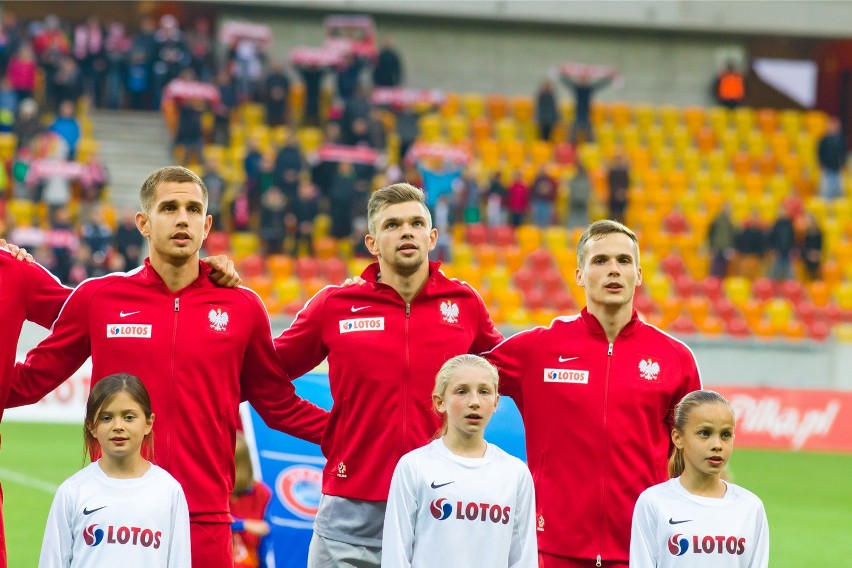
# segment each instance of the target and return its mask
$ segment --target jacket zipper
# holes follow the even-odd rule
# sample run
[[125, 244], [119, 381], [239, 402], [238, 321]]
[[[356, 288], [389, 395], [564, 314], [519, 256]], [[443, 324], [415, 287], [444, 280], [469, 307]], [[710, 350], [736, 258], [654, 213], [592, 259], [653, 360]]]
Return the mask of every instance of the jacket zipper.
[[[172, 402], [176, 399], [174, 391], [176, 387], [175, 374], [175, 360], [177, 337], [177, 331], [180, 303], [180, 297], [174, 297], [174, 309], [173, 332], [170, 359], [171, 357], [170, 376], [170, 391], [168, 416], [172, 418]], [[171, 428], [166, 433], [166, 445], [168, 452], [171, 458], [171, 445], [170, 441], [171, 435]]]
[[[603, 418], [603, 469], [601, 477], [601, 509], [599, 522], [598, 545], [600, 550], [601, 546], [600, 535], [602, 534], [605, 517], [605, 493], [606, 481], [607, 459], [608, 433], [608, 394], [610, 374], [613, 351], [613, 344], [611, 341], [608, 345], [606, 374], [605, 377], [605, 384]], [[602, 567], [602, 557], [599, 551], [596, 560], [596, 567]]]
[[402, 450], [405, 454], [408, 450], [406, 445], [407, 435], [407, 409], [408, 391], [410, 372], [410, 356], [409, 333], [409, 328], [411, 308], [411, 304], [406, 301], [405, 308], [405, 373], [403, 377], [403, 406], [402, 439]]

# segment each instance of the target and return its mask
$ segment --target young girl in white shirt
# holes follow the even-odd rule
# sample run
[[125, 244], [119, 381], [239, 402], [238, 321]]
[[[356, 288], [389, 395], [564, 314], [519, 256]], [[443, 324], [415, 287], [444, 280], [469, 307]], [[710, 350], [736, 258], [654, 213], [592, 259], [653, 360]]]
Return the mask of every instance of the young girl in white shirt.
[[709, 390], [699, 390], [686, 395], [676, 407], [672, 437], [675, 449], [669, 463], [670, 480], [647, 489], [638, 497], [633, 516], [630, 549], [630, 568], [668, 568], [697, 567], [728, 568], [767, 567], [769, 558], [769, 539], [767, 518], [761, 500], [750, 491], [721, 479], [721, 474], [730, 459], [733, 448], [735, 421], [734, 413], [728, 401], [720, 394]]
[[95, 384], [88, 397], [84, 427], [84, 437], [89, 454], [100, 458], [66, 480], [58, 489], [49, 513], [39, 563], [39, 568], [64, 568], [118, 566], [125, 568], [148, 567], [189, 568], [190, 562], [189, 513], [183, 490], [172, 476], [142, 456], [143, 445], [149, 457], [153, 451], [152, 429], [154, 418], [148, 393], [140, 380], [132, 375], [121, 373], [105, 377]]
[[433, 393], [434, 408], [445, 417], [442, 436], [402, 457], [393, 474], [385, 517], [382, 547], [382, 568], [417, 568], [438, 566], [442, 568], [499, 567], [537, 568], [533, 482], [526, 464], [484, 440], [484, 430], [496, 409], [498, 400], [498, 373], [492, 365], [480, 357], [472, 355], [459, 355], [448, 360], [439, 371]]

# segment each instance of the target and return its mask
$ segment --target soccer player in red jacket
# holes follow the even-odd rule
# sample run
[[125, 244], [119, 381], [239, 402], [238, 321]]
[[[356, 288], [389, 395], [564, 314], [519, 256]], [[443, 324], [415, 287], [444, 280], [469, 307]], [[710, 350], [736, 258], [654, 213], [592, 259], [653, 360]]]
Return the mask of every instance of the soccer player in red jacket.
[[364, 243], [377, 260], [362, 273], [362, 285], [328, 286], [310, 299], [296, 317], [291, 327], [275, 340], [276, 350], [289, 376], [297, 378], [328, 358], [330, 387], [334, 402], [322, 448], [327, 460], [323, 478], [323, 490], [309, 552], [308, 567], [328, 567], [344, 565], [379, 566], [385, 510], [393, 471], [400, 456], [429, 442], [442, 425], [430, 402], [435, 376], [444, 362], [455, 355], [487, 351], [501, 340], [479, 295], [468, 284], [445, 277], [427, 257], [438, 238], [421, 190], [403, 182], [374, 191], [368, 203], [368, 231]]
[[228, 500], [234, 481], [233, 452], [240, 401], [249, 400], [270, 426], [318, 444], [326, 427], [327, 413], [297, 396], [275, 353], [266, 310], [257, 295], [245, 288], [218, 288], [208, 279], [211, 269], [199, 260], [199, 250], [210, 229], [212, 218], [206, 214], [207, 192], [203, 182], [191, 171], [175, 165], [152, 172], [141, 189], [142, 212], [136, 216], [137, 226], [149, 243], [150, 255], [143, 266], [128, 273], [118, 273], [88, 280], [71, 293], [53, 326], [52, 334], [28, 354], [26, 361], [15, 366], [8, 406], [34, 403], [68, 377], [91, 355], [93, 381], [116, 372], [130, 372], [139, 376], [149, 391], [158, 420], [155, 429], [155, 460], [182, 484], [189, 504], [193, 566], [200, 568], [232, 567], [231, 536]]
[[667, 479], [667, 461], [671, 450], [672, 410], [684, 395], [702, 387], [694, 355], [683, 343], [639, 319], [633, 305], [635, 289], [643, 281], [636, 235], [621, 223], [606, 220], [592, 223], [578, 241], [576, 283], [584, 288], [587, 306], [579, 315], [556, 318], [548, 327], [539, 327], [514, 335], [484, 355], [501, 370], [501, 393], [513, 397], [524, 419], [528, 462], [535, 484], [540, 568], [628, 567], [632, 511], [640, 492]]

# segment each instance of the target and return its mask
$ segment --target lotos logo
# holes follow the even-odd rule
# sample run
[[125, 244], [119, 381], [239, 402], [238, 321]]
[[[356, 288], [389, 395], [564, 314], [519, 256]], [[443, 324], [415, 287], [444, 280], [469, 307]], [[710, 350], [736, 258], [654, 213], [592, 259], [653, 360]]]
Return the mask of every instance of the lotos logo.
[[83, 534], [84, 540], [87, 546], [96, 546], [102, 542], [104, 535], [104, 531], [100, 529], [96, 530], [97, 524], [93, 524], [85, 528]]
[[676, 556], [682, 556], [688, 551], [689, 547], [689, 543], [688, 539], [681, 534], [675, 534], [669, 539], [668, 544], [668, 548], [671, 553]]
[[151, 338], [152, 334], [152, 324], [107, 324], [107, 338], [120, 338], [124, 337], [139, 338]]
[[89, 546], [96, 546], [103, 542], [107, 544], [130, 545], [136, 546], [151, 547], [155, 549], [159, 548], [161, 544], [162, 531], [156, 531], [146, 528], [108, 525], [106, 532], [101, 529], [96, 529], [97, 525], [96, 523], [85, 528], [83, 532], [84, 541]]
[[588, 378], [589, 372], [586, 370], [572, 370], [562, 369], [546, 368], [544, 371], [544, 382], [564, 383], [583, 384], [588, 384]]
[[315, 467], [304, 465], [298, 465], [283, 469], [276, 479], [275, 488], [277, 497], [287, 510], [297, 517], [308, 520], [313, 519], [317, 512], [321, 493], [322, 477], [322, 471]]
[[340, 333], [358, 332], [365, 331], [384, 331], [384, 317], [374, 317], [372, 318], [358, 318], [339, 321]]
[[446, 498], [439, 498], [432, 501], [430, 507], [430, 511], [433, 517], [438, 520], [446, 520], [452, 513], [452, 507], [450, 503], [446, 502]]

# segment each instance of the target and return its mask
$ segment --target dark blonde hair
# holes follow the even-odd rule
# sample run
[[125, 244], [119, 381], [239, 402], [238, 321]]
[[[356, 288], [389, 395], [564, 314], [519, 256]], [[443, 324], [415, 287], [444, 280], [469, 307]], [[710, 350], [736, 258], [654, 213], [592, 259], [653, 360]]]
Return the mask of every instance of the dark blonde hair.
[[206, 213], [208, 202], [208, 191], [204, 183], [199, 176], [190, 170], [182, 166], [166, 166], [155, 171], [148, 176], [144, 182], [140, 190], [140, 202], [142, 208], [145, 213], [150, 213], [155, 200], [157, 186], [161, 183], [175, 182], [178, 183], [195, 183], [201, 188], [202, 192], [204, 208]]
[[[732, 416], [736, 417], [733, 409], [727, 399], [716, 391], [708, 390], [696, 390], [685, 395], [677, 405], [674, 410], [673, 423], [674, 429], [683, 434], [685, 430], [691, 414], [693, 410], [703, 405], [716, 404], [721, 404], [727, 407], [730, 411]], [[668, 466], [668, 470], [669, 476], [673, 478], [679, 476], [683, 473], [685, 466], [682, 449], [675, 447], [673, 452], [669, 459]]]
[[[150, 420], [153, 413], [150, 397], [142, 381], [134, 375], [126, 373], [117, 373], [105, 377], [95, 383], [91, 390], [87, 400], [84, 424], [84, 437], [86, 458], [93, 460], [100, 454], [100, 444], [90, 431], [97, 427], [97, 422], [102, 410], [119, 392], [126, 392], [130, 398], [140, 406], [145, 416], [146, 421]], [[153, 437], [153, 429], [143, 440], [142, 445], [143, 453], [149, 461], [153, 461], [154, 456]]]
[[379, 212], [386, 206], [414, 201], [420, 203], [423, 207], [430, 229], [432, 225], [431, 215], [425, 203], [425, 195], [423, 190], [407, 183], [399, 183], [381, 188], [373, 192], [369, 199], [367, 209], [368, 230], [371, 235], [376, 235], [375, 219]]
[[[499, 375], [495, 366], [485, 359], [477, 355], [467, 354], [462, 354], [451, 358], [445, 362], [437, 373], [432, 395], [435, 397], [444, 398], [447, 386], [450, 379], [460, 370], [466, 368], [479, 369], [484, 371], [491, 380], [496, 394], [499, 387]], [[443, 414], [443, 424], [440, 434], [446, 434], [448, 427], [446, 414]]]
[[254, 473], [248, 444], [243, 434], [237, 431], [236, 437], [234, 455], [235, 473], [233, 494], [239, 494], [244, 493], [252, 487], [254, 480]]
[[613, 220], [600, 220], [590, 224], [580, 238], [577, 245], [577, 266], [582, 269], [586, 258], [586, 246], [589, 240], [593, 239], [597, 240], [605, 237], [611, 234], [618, 233], [627, 235], [634, 243], [635, 260], [635, 265], [639, 266], [639, 249], [638, 240], [634, 232], [623, 224]]

